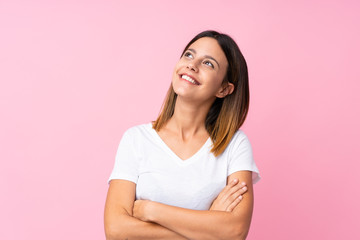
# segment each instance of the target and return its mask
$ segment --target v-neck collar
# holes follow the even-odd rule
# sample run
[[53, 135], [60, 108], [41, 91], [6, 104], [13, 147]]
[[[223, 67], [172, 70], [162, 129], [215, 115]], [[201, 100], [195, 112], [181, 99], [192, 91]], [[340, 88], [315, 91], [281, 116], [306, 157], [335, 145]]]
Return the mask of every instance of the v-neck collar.
[[176, 154], [174, 152], [163, 140], [156, 131], [156, 130], [152, 128], [152, 123], [149, 123], [148, 126], [150, 131], [156, 140], [163, 149], [164, 150], [179, 164], [182, 165], [187, 165], [196, 160], [198, 156], [199, 155], [206, 149], [210, 146], [211, 142], [211, 137], [209, 137], [199, 150], [190, 157], [186, 159], [182, 159]]

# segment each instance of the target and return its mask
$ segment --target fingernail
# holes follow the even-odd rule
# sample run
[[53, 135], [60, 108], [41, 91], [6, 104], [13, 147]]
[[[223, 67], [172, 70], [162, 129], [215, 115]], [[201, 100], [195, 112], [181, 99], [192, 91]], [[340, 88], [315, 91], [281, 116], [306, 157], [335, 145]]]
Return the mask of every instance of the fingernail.
[[241, 184], [245, 186], [247, 184], [245, 182], [241, 182], [243, 183]]
[[247, 188], [245, 187], [243, 187], [243, 190], [247, 190]]
[[241, 195], [237, 198], [242, 199], [242, 195]]
[[233, 181], [233, 182], [237, 182], [239, 180], [235, 178]]

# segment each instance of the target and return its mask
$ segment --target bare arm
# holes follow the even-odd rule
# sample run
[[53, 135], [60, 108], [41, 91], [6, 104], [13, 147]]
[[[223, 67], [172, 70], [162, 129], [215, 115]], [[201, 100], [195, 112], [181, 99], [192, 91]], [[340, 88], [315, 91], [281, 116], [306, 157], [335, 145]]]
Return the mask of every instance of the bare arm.
[[136, 201], [134, 208], [134, 216], [144, 221], [157, 223], [190, 239], [224, 239], [228, 240], [233, 239], [245, 239], [248, 233], [251, 221], [253, 208], [253, 197], [252, 172], [248, 171], [240, 171], [228, 176], [228, 182], [229, 182], [236, 178], [241, 182], [247, 182], [247, 192], [243, 196], [241, 201], [231, 212], [221, 211], [202, 211], [186, 209], [149, 201]]
[[132, 182], [124, 180], [112, 180], [109, 187], [105, 206], [104, 219], [106, 239], [109, 240], [121, 240], [129, 239], [133, 240], [140, 239], [165, 239], [184, 240], [186, 238], [166, 228], [155, 223], [144, 222], [132, 216], [133, 214], [133, 207], [135, 199], [135, 192], [136, 184]]

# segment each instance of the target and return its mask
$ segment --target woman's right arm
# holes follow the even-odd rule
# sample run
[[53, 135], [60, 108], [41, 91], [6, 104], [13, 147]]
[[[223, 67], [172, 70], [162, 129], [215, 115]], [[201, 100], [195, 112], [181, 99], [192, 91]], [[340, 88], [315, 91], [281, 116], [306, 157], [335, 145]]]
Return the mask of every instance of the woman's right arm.
[[140, 239], [165, 239], [184, 240], [186, 238], [166, 228], [154, 223], [145, 222], [133, 217], [133, 207], [135, 199], [135, 194], [136, 184], [130, 181], [124, 180], [119, 180], [111, 180], [108, 191], [105, 207], [104, 216], [105, 232], [107, 240], [122, 240], [129, 239], [133, 240]]

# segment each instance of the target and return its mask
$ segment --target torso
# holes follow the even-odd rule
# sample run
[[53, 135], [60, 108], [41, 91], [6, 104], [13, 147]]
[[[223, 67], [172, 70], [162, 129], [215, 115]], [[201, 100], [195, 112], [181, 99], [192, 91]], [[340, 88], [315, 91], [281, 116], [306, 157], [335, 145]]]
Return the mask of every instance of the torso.
[[[123, 179], [136, 183], [136, 199], [144, 199], [180, 207], [199, 210], [208, 210], [215, 198], [226, 185], [227, 179], [230, 174], [236, 171], [247, 170], [259, 172], [252, 158], [251, 145], [248, 143], [246, 135], [241, 131], [237, 132], [223, 153], [216, 157], [211, 152], [212, 142], [210, 137], [200, 148], [191, 148], [196, 153], [190, 152], [186, 155], [181, 154], [177, 155], [172, 150], [161, 138], [159, 134], [152, 127], [152, 123], [134, 126], [125, 132], [118, 148], [114, 169], [109, 179]], [[176, 150], [181, 149], [176, 142], [171, 146]], [[258, 180], [258, 175], [254, 173], [254, 180]], [[170, 146], [172, 141], [167, 141]]]
[[[136, 189], [136, 199], [146, 199], [174, 206], [192, 209], [203, 210], [208, 210], [213, 200], [226, 185], [227, 175], [227, 158], [216, 158], [210, 151], [212, 144], [212, 140], [208, 137], [206, 141], [202, 143], [194, 139], [186, 143], [179, 143], [178, 138], [173, 137], [169, 132], [162, 132], [171, 135], [165, 138], [166, 144], [162, 139], [158, 133], [149, 125], [141, 125], [137, 130], [143, 132], [136, 142], [140, 144], [137, 152], [140, 158], [139, 173]], [[186, 154], [181, 153], [182, 148], [186, 149]], [[197, 147], [189, 145], [196, 143]]]
[[163, 141], [177, 156], [183, 160], [189, 159], [192, 156], [203, 146], [208, 139], [209, 138], [209, 134], [204, 130], [199, 133], [191, 138], [192, 139], [183, 140], [179, 134], [175, 133], [176, 132], [170, 130], [169, 128], [164, 127], [158, 132], [157, 132], [160, 137]]

